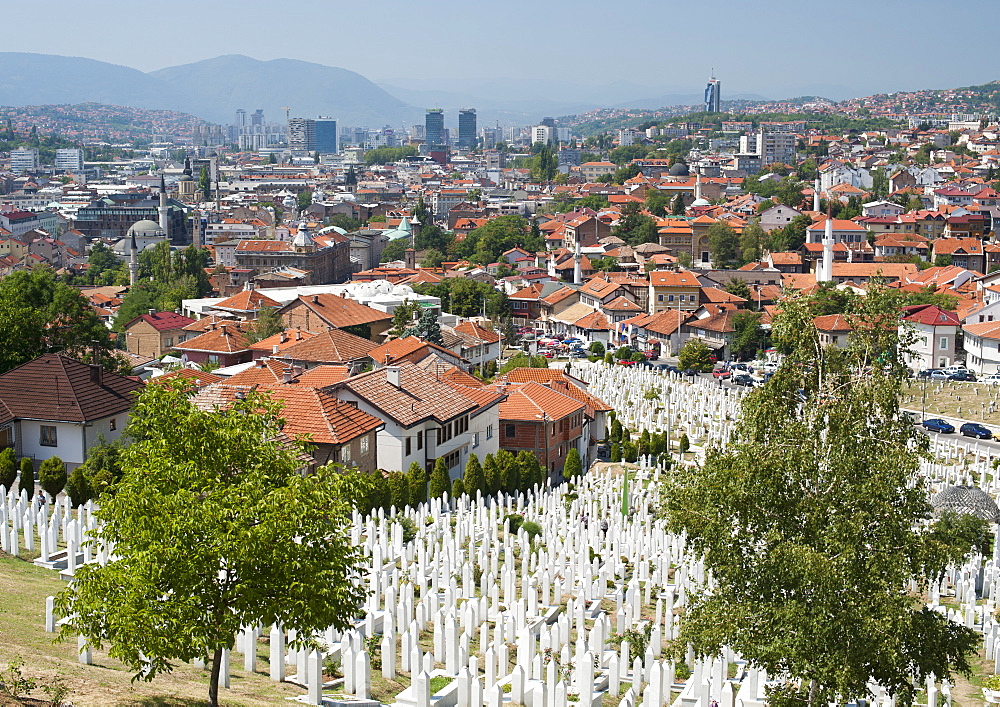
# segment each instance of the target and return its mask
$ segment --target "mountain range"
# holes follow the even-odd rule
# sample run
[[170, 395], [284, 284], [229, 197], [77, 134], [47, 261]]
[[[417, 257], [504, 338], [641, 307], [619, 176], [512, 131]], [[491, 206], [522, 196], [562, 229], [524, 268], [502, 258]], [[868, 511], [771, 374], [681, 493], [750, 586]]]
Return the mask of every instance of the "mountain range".
[[[480, 124], [524, 125], [537, 123], [543, 116], [581, 113], [598, 108], [657, 108], [663, 106], [697, 104], [702, 97], [698, 94], [621, 82], [602, 85], [584, 85], [558, 80], [481, 79], [474, 82], [425, 79], [393, 79], [377, 84], [358, 73], [341, 68], [291, 59], [259, 60], [240, 55], [228, 55], [144, 73], [136, 69], [86, 58], [0, 51], [0, 105], [16, 106], [96, 102], [141, 108], [177, 110], [216, 123], [233, 123], [236, 109], [263, 110], [267, 121], [282, 122], [287, 107], [292, 117], [332, 116], [343, 125], [378, 127], [382, 125], [405, 126], [422, 122], [425, 108], [444, 107], [448, 126], [456, 124], [458, 108], [476, 107]], [[762, 99], [753, 94], [723, 96], [727, 99]]]

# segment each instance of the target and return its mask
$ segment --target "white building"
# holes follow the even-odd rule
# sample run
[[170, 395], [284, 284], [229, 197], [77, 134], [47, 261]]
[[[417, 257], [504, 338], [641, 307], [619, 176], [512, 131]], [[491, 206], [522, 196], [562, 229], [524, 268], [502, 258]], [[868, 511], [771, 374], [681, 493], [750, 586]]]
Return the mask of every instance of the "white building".
[[56, 170], [71, 172], [78, 172], [84, 169], [84, 154], [82, 149], [71, 148], [65, 149], [57, 149], [55, 153], [54, 165]]
[[961, 322], [954, 312], [944, 310], [934, 305], [916, 305], [904, 308], [903, 324], [901, 324], [901, 333], [904, 328], [915, 334], [915, 341], [910, 347], [911, 354], [906, 359], [906, 365], [914, 371], [918, 371], [930, 368], [944, 368], [956, 362], [956, 336]]
[[38, 169], [39, 165], [39, 151], [35, 148], [18, 148], [11, 151], [11, 170], [14, 174], [19, 175], [27, 171], [33, 171]]

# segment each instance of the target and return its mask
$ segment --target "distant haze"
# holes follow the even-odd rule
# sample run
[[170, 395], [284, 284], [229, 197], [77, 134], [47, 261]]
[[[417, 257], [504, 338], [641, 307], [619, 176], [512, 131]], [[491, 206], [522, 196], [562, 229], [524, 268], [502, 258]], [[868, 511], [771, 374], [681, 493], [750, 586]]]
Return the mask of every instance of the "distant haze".
[[[123, 0], [103, 0], [99, 3], [4, 3], [5, 51], [74, 54], [147, 72], [233, 55], [248, 55], [260, 60], [287, 59], [334, 67], [371, 79], [397, 100], [422, 110], [429, 99], [449, 94], [516, 115], [541, 112], [645, 102], [669, 95], [698, 97], [712, 70], [722, 82], [723, 99], [740, 93], [775, 98], [815, 94], [835, 99], [886, 92], [979, 84], [996, 78], [993, 62], [942, 48], [941, 20], [969, 28], [966, 19], [996, 17], [997, 0], [968, 0], [959, 6], [928, 0], [842, 0], [832, 6], [794, 0], [717, 0], [711, 4], [639, 0], [615, 7], [595, 0], [506, 0], [500, 3], [477, 3], [464, 0], [370, 0], [352, 3], [311, 0], [287, 5], [259, 0], [224, 2], [180, 0], [143, 7]], [[303, 75], [270, 71], [260, 76], [257, 103], [289, 85], [304, 109], [311, 108]], [[394, 113], [383, 95], [372, 110], [406, 121], [411, 115]], [[213, 97], [210, 118], [230, 99]], [[224, 93], [227, 79], [219, 75], [214, 87]], [[251, 98], [234, 91], [231, 100]], [[0, 103], [4, 103], [5, 86], [0, 84]]]

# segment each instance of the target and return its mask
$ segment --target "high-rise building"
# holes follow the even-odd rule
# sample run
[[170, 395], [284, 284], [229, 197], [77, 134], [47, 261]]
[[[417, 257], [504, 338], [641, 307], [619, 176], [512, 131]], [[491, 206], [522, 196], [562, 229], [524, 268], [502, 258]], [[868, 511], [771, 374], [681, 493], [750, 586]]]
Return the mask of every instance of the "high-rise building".
[[316, 121], [312, 119], [302, 118], [293, 118], [288, 120], [289, 142], [289, 149], [296, 150], [312, 151], [316, 149]]
[[26, 171], [33, 171], [39, 168], [39, 151], [35, 148], [22, 148], [11, 150], [11, 171], [18, 176]]
[[262, 126], [265, 124], [263, 110], [257, 108], [251, 118], [251, 124], [254, 126]]
[[339, 151], [338, 147], [338, 132], [337, 121], [331, 118], [325, 117], [319, 117], [315, 122], [315, 150], [321, 154], [335, 154]]
[[54, 164], [55, 169], [72, 172], [77, 172], [83, 169], [83, 161], [84, 157], [82, 149], [74, 148], [57, 149], [55, 153]]
[[704, 108], [706, 112], [721, 112], [721, 98], [720, 94], [721, 88], [721, 83], [713, 75], [709, 80], [705, 90], [704, 101]]
[[239, 132], [242, 133], [247, 124], [246, 117], [246, 111], [242, 108], [236, 110], [236, 120], [235, 124]]
[[427, 109], [425, 119], [425, 139], [428, 146], [435, 146], [443, 144], [444, 118], [444, 114], [442, 109]]
[[476, 109], [460, 109], [459, 115], [458, 147], [468, 149], [472, 148], [476, 145], [477, 122]]
[[539, 143], [548, 144], [556, 140], [556, 128], [542, 124], [531, 127], [531, 140], [532, 144]]

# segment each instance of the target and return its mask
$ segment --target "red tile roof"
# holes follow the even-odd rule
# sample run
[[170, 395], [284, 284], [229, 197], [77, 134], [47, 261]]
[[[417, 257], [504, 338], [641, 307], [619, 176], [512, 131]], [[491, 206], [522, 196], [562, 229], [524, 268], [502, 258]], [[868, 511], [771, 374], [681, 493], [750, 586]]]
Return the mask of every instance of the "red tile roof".
[[296, 361], [331, 363], [345, 363], [366, 358], [377, 345], [373, 342], [349, 333], [340, 329], [331, 329], [314, 336], [306, 338], [292, 346], [284, 349], [281, 353], [283, 358]]
[[532, 381], [513, 388], [506, 388], [507, 399], [500, 403], [499, 415], [501, 420], [515, 420], [542, 423], [546, 416], [550, 420], [559, 420], [573, 413], [584, 409], [585, 404], [566, 394]]
[[176, 329], [181, 329], [193, 323], [196, 320], [186, 316], [172, 312], [159, 312], [151, 314], [143, 314], [130, 321], [126, 326], [127, 328], [137, 321], [142, 320], [149, 324], [158, 331], [166, 331]]

